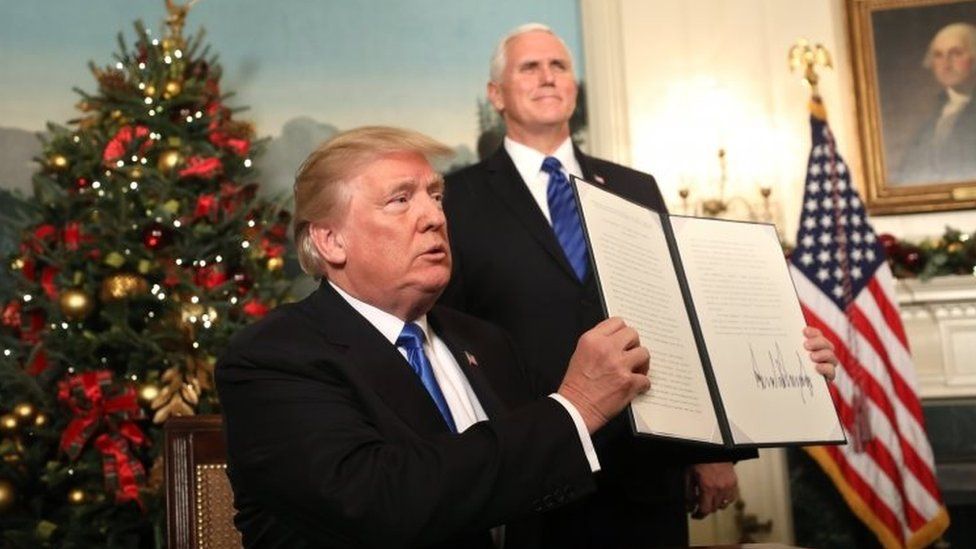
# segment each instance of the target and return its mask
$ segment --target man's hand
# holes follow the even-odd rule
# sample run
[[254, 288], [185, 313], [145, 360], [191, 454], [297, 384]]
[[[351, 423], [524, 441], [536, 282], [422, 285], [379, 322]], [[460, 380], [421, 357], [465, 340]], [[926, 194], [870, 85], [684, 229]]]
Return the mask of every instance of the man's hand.
[[698, 519], [704, 518], [711, 513], [724, 508], [738, 499], [737, 476], [732, 463], [711, 463], [697, 464], [691, 467], [688, 472], [692, 488], [691, 501], [691, 517]]
[[817, 371], [831, 381], [835, 378], [838, 361], [834, 351], [834, 347], [832, 343], [824, 337], [819, 329], [807, 326], [803, 331], [805, 337], [804, 348], [809, 351], [810, 358], [814, 361]]
[[650, 381], [647, 376], [650, 355], [647, 349], [641, 346], [637, 332], [618, 318], [609, 318], [582, 335], [579, 340], [558, 393], [572, 403], [580, 413], [589, 433], [593, 433], [623, 409], [634, 397], [650, 389]]

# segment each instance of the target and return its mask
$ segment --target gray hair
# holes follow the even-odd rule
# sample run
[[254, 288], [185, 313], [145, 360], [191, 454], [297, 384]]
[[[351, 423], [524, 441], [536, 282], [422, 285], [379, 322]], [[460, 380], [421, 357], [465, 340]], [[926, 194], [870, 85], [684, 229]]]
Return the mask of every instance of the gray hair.
[[956, 22], [942, 27], [935, 35], [932, 39], [926, 52], [923, 62], [923, 67], [927, 69], [931, 69], [932, 63], [932, 52], [933, 46], [938, 39], [946, 35], [952, 35], [959, 36], [966, 45], [971, 54], [976, 55], [976, 26], [968, 23], [960, 22]]
[[507, 63], [507, 45], [513, 39], [523, 34], [536, 31], [546, 32], [557, 38], [567, 52], [571, 66], [575, 67], [575, 63], [573, 58], [572, 53], [562, 38], [557, 35], [549, 26], [539, 23], [532, 22], [521, 25], [513, 29], [502, 38], [497, 44], [493, 53], [489, 66], [489, 71], [490, 81], [496, 83], [500, 83], [504, 71]]

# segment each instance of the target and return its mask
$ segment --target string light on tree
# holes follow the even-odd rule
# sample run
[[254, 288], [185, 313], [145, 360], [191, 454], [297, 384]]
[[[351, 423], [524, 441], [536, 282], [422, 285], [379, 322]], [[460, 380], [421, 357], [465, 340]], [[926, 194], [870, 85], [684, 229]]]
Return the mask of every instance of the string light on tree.
[[7, 479], [0, 478], [0, 512], [6, 511], [13, 506], [16, 499], [14, 485]]
[[87, 500], [87, 496], [85, 491], [79, 488], [76, 488], [69, 491], [67, 497], [70, 504], [75, 505], [79, 505], [83, 504]]
[[0, 416], [0, 431], [9, 433], [13, 432], [17, 429], [18, 425], [17, 417], [13, 414], [8, 413]]
[[59, 298], [59, 304], [61, 312], [68, 320], [77, 321], [83, 320], [90, 314], [94, 307], [93, 301], [90, 295], [78, 288], [69, 288], [62, 291]]
[[31, 417], [34, 413], [34, 408], [31, 404], [27, 403], [21, 403], [14, 407], [14, 414], [20, 418], [27, 419]]

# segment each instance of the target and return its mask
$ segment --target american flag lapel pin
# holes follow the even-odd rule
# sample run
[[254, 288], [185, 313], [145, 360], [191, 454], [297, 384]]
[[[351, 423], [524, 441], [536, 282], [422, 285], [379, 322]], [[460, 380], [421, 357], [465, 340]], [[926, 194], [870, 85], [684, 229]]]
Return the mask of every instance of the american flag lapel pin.
[[601, 184], [605, 184], [605, 181], [603, 177], [599, 175], [594, 174], [593, 178], [597, 183]]
[[463, 351], [466, 358], [467, 362], [469, 366], [478, 366], [478, 363], [474, 355], [467, 351]]

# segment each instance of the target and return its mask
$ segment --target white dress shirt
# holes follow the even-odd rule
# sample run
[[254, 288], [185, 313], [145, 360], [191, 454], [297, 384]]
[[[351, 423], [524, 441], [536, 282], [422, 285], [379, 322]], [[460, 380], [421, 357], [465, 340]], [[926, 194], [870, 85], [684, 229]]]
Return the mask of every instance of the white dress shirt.
[[[463, 432], [472, 425], [488, 418], [471, 386], [451, 352], [441, 338], [430, 328], [425, 314], [414, 321], [423, 331], [425, 335], [423, 350], [431, 364], [434, 375], [447, 403], [459, 433]], [[357, 299], [329, 281], [338, 294], [345, 300], [389, 341], [394, 345], [405, 325], [404, 321], [376, 307]], [[575, 425], [592, 472], [600, 471], [600, 466], [591, 438], [577, 409], [570, 402], [560, 395], [555, 393], [549, 396], [557, 401], [567, 410]], [[406, 358], [406, 350], [399, 348], [400, 353]]]
[[548, 222], [552, 223], [548, 204], [547, 193], [549, 174], [542, 170], [543, 161], [548, 156], [553, 156], [561, 162], [564, 175], [569, 179], [569, 174], [582, 178], [582, 171], [574, 153], [571, 139], [567, 138], [551, 155], [546, 155], [523, 144], [517, 142], [506, 136], [504, 140], [504, 148], [512, 159], [517, 170]]

